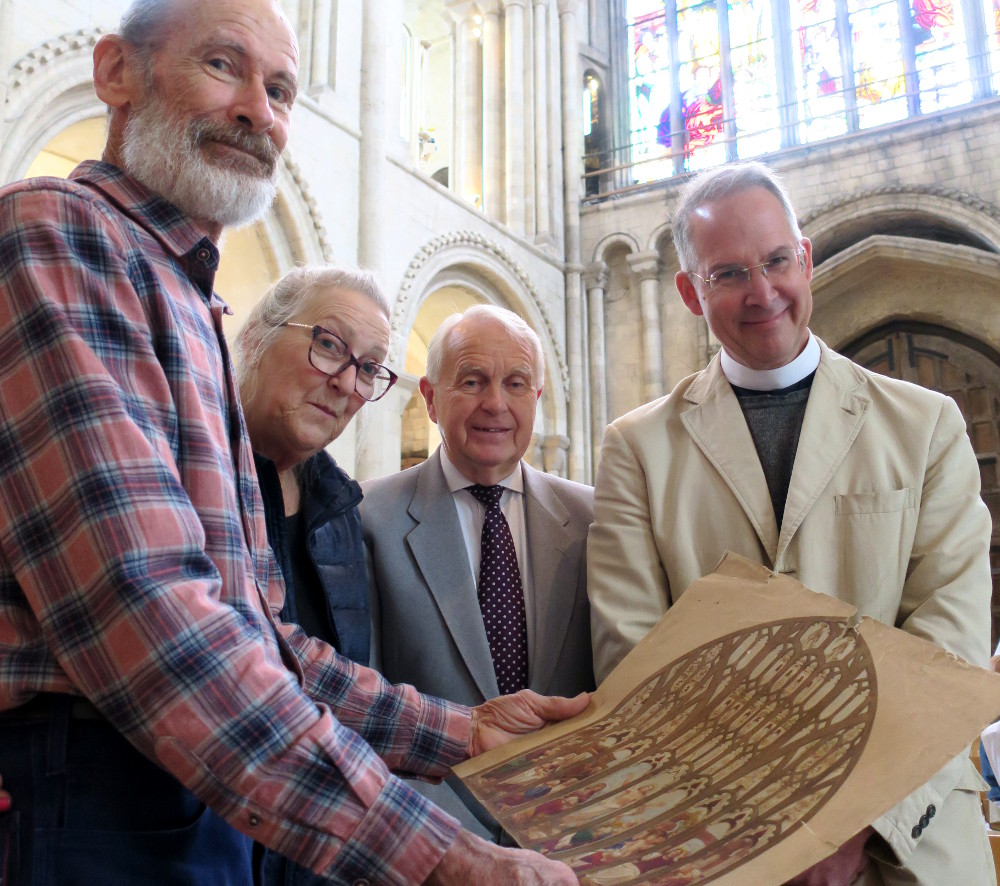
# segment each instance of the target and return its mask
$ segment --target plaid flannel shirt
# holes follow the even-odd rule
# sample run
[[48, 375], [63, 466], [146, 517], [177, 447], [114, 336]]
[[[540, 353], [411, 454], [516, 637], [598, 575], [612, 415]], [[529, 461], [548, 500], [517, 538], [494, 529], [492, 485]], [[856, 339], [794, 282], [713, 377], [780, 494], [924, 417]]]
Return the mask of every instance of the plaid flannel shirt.
[[355, 665], [293, 627], [273, 621], [285, 594], [281, 578], [267, 544], [262, 505], [221, 326], [224, 303], [211, 291], [219, 252], [189, 219], [112, 165], [87, 161], [67, 181], [34, 178], [0, 189], [0, 710], [19, 706], [38, 692], [82, 693], [143, 753], [157, 761], [235, 827], [303, 864], [343, 879], [421, 883], [453, 840], [458, 824], [390, 773], [436, 777], [464, 756], [469, 733], [469, 710], [390, 685], [374, 672]]

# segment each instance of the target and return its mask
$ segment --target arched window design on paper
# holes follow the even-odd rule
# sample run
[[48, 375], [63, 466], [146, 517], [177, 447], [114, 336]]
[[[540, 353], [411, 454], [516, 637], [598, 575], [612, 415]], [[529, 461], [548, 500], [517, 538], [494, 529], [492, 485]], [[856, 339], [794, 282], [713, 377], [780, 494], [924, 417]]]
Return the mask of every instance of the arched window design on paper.
[[520, 844], [566, 862], [583, 878], [595, 883], [707, 883], [783, 840], [811, 819], [846, 781], [862, 754], [873, 727], [877, 704], [876, 668], [866, 640], [845, 618], [794, 618], [739, 630], [692, 650], [647, 678], [605, 718], [471, 777], [469, 785]]
[[1000, 0], [981, 0], [979, 5], [950, 0], [626, 0], [632, 181], [639, 183], [732, 160], [817, 141], [964, 104], [996, 93], [1000, 83]]

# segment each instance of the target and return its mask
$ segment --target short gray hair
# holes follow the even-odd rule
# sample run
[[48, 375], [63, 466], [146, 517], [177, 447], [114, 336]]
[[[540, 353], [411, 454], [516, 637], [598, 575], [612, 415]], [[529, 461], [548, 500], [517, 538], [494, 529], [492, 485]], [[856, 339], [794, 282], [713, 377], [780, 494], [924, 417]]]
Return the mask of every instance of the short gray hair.
[[133, 0], [119, 22], [118, 35], [133, 48], [144, 79], [145, 88], [148, 94], [152, 90], [154, 83], [153, 70], [155, 53], [165, 38], [165, 32], [171, 22], [178, 0]]
[[449, 315], [436, 330], [428, 345], [426, 376], [433, 385], [440, 381], [440, 374], [450, 334], [457, 325], [466, 318], [483, 318], [490, 319], [502, 325], [511, 337], [528, 348], [532, 355], [533, 369], [533, 383], [540, 389], [544, 384], [544, 352], [540, 338], [527, 322], [517, 314], [501, 307], [487, 304], [477, 304], [460, 313]]
[[679, 203], [675, 211], [672, 229], [673, 238], [682, 271], [689, 272], [697, 268], [698, 258], [691, 239], [691, 217], [695, 210], [707, 203], [757, 187], [765, 189], [779, 200], [796, 240], [802, 240], [802, 235], [788, 193], [778, 175], [764, 164], [756, 161], [749, 161], [724, 165], [703, 171], [690, 180], [681, 191]]
[[118, 32], [121, 37], [135, 48], [154, 47], [161, 42], [164, 30], [172, 17], [177, 0], [133, 0], [120, 20]]
[[280, 333], [283, 324], [291, 319], [312, 294], [322, 290], [344, 290], [359, 293], [372, 301], [386, 318], [390, 317], [389, 303], [375, 275], [370, 270], [327, 265], [294, 267], [272, 285], [253, 308], [237, 335], [232, 349], [237, 383], [241, 390], [252, 394], [253, 384], [253, 371]]

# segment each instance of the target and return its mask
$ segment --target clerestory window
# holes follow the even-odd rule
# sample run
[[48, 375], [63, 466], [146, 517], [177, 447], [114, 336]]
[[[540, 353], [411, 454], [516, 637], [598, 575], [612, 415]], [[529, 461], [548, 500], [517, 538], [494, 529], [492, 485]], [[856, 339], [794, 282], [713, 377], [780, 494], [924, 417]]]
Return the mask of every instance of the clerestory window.
[[618, 175], [601, 177], [613, 189], [859, 131], [906, 118], [950, 108], [995, 95], [1000, 78], [1000, 0], [641, 0], [626, 0], [630, 100], [629, 145], [600, 157], [599, 167], [618, 170]]

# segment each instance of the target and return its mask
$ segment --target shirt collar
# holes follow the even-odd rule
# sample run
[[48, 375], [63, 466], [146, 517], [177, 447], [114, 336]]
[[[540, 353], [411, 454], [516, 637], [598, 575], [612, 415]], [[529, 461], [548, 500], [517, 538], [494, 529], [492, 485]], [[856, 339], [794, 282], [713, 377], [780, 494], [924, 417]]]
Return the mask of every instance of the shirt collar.
[[754, 370], [734, 360], [723, 347], [720, 358], [723, 374], [732, 385], [754, 391], [767, 391], [778, 390], [794, 385], [815, 371], [819, 365], [821, 354], [819, 343], [810, 330], [808, 342], [802, 352], [792, 361], [784, 366], [767, 370]]
[[222, 300], [211, 292], [211, 283], [218, 265], [219, 253], [216, 246], [199, 226], [173, 204], [153, 192], [122, 169], [104, 161], [87, 160], [79, 164], [69, 175], [69, 179], [88, 186], [99, 192], [125, 215], [137, 223], [162, 244], [165, 250], [185, 266], [203, 289], [207, 288], [206, 297], [220, 305], [226, 313], [232, 313]]
[[[442, 470], [449, 489], [452, 493], [460, 491], [476, 483], [464, 476], [448, 457], [445, 447], [441, 445], [438, 449]], [[523, 493], [523, 476], [520, 460], [512, 473], [497, 484], [505, 487], [514, 492]]]

